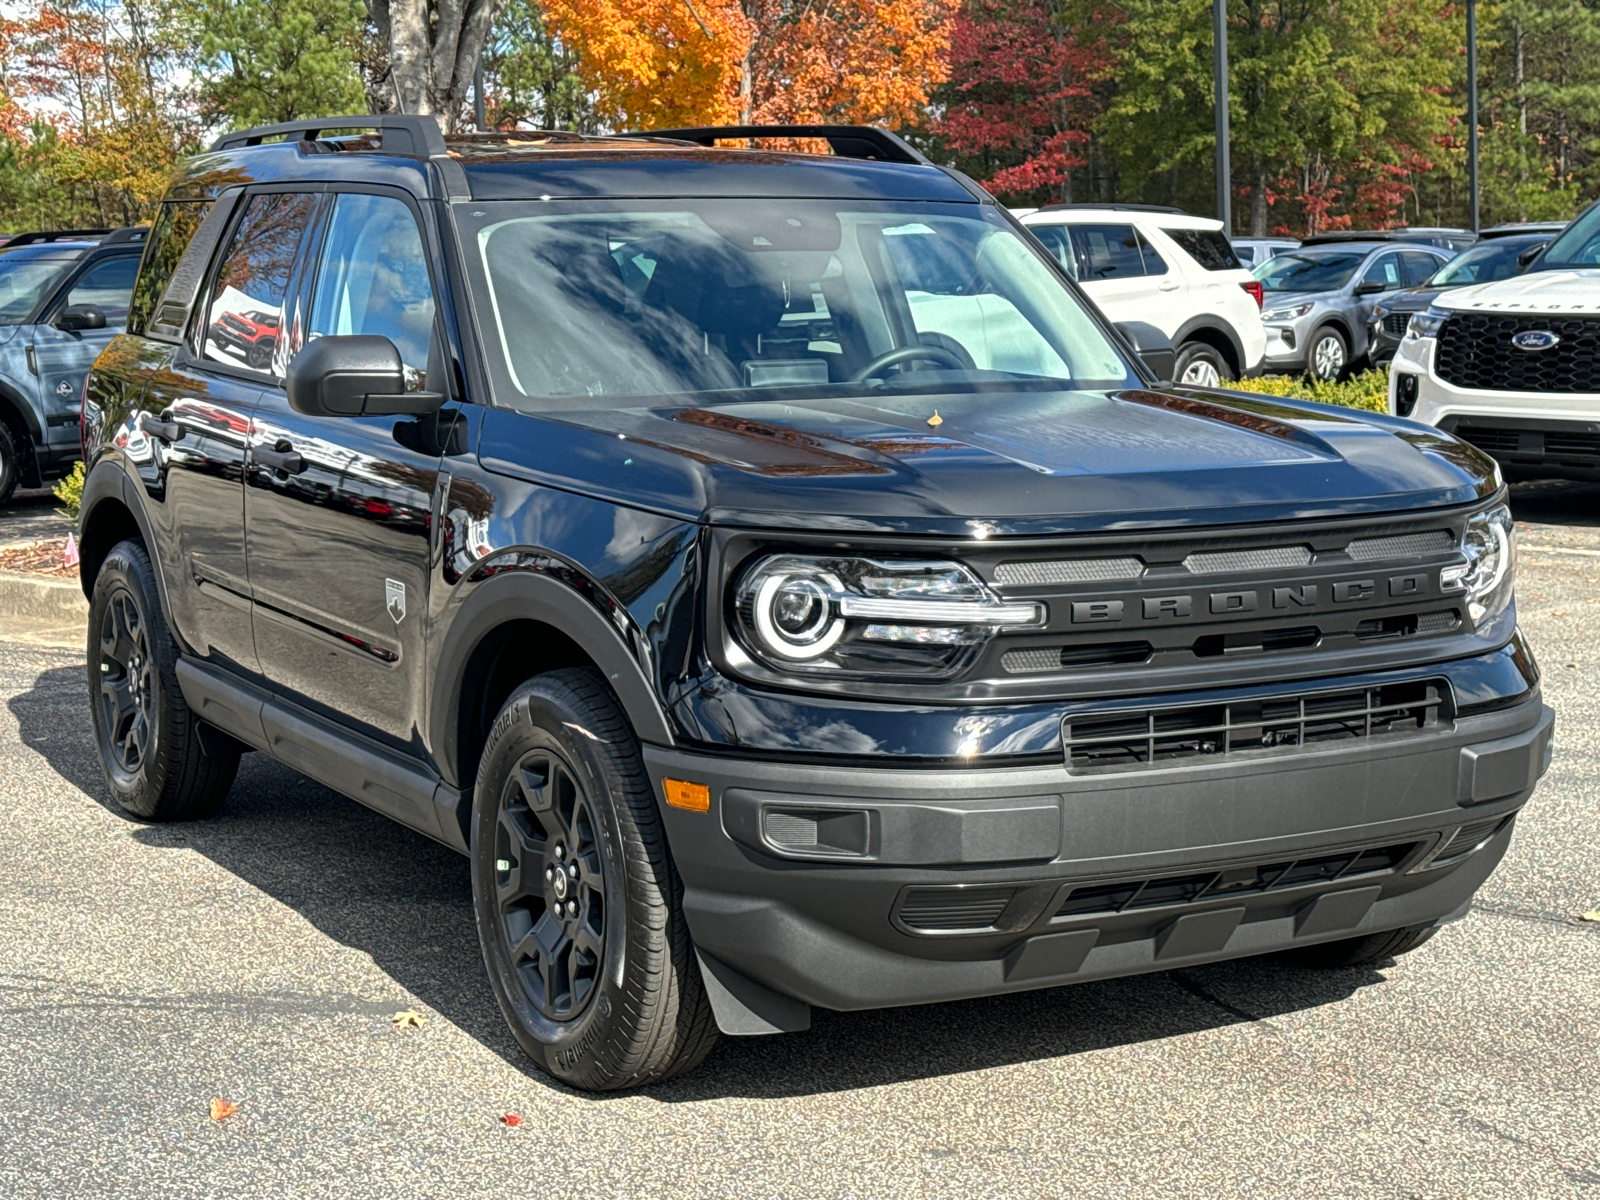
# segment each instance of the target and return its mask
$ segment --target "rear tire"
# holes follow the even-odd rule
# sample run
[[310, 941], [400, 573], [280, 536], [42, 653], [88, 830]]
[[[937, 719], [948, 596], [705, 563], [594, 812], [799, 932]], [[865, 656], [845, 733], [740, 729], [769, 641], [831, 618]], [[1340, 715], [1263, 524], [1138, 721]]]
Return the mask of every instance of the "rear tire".
[[205, 818], [215, 812], [229, 791], [238, 767], [241, 747], [226, 735], [208, 728], [189, 710], [176, 679], [177, 651], [161, 609], [154, 571], [143, 544], [129, 539], [112, 547], [95, 580], [88, 629], [87, 662], [93, 724], [108, 787], [117, 803], [135, 817], [156, 822]]
[[0, 508], [7, 503], [18, 486], [22, 471], [22, 463], [19, 450], [11, 429], [4, 422], [0, 420]]
[[1233, 372], [1226, 359], [1218, 349], [1204, 342], [1187, 342], [1178, 351], [1174, 368], [1175, 382], [1183, 386], [1215, 387], [1234, 378]]
[[527, 1054], [548, 1073], [577, 1088], [611, 1090], [661, 1082], [699, 1064], [718, 1037], [682, 910], [682, 891], [635, 735], [603, 676], [590, 668], [568, 668], [539, 675], [515, 691], [502, 708], [485, 745], [476, 782], [471, 851], [474, 910], [491, 985], [512, 1033]]
[[1368, 964], [1410, 952], [1430, 940], [1438, 930], [1437, 925], [1419, 930], [1403, 929], [1383, 932], [1355, 938], [1309, 946], [1290, 952], [1291, 960], [1302, 966], [1323, 969], [1346, 968]]

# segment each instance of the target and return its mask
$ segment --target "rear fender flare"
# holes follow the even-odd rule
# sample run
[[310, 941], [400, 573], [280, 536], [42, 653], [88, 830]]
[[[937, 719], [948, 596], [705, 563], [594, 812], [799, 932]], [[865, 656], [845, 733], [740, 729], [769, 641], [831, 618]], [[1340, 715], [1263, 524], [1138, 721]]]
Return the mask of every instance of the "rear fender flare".
[[1179, 327], [1171, 339], [1175, 349], [1179, 351], [1185, 342], [1196, 340], [1194, 335], [1201, 330], [1213, 332], [1221, 336], [1231, 348], [1232, 366], [1236, 374], [1242, 374], [1246, 365], [1246, 357], [1242, 341], [1230, 324], [1211, 316], [1198, 316], [1192, 318]]

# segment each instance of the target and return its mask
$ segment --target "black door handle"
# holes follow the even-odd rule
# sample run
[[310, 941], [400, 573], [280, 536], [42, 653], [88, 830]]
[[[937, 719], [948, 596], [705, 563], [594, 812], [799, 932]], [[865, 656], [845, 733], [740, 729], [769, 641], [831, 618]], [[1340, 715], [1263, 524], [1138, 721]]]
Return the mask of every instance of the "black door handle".
[[292, 444], [286, 440], [279, 439], [271, 449], [260, 447], [253, 448], [252, 453], [254, 460], [260, 465], [269, 469], [289, 475], [297, 475], [305, 471], [306, 465], [303, 456], [293, 450]]
[[160, 418], [147, 413], [140, 417], [139, 428], [148, 435], [166, 442], [175, 442], [181, 440], [185, 434], [184, 428], [176, 422], [164, 419], [168, 414], [164, 412]]

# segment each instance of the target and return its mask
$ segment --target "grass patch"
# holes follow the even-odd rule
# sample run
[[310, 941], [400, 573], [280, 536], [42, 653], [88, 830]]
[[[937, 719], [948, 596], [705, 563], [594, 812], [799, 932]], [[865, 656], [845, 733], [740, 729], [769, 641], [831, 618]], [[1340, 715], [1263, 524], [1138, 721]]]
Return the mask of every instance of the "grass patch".
[[1388, 413], [1388, 376], [1385, 370], [1371, 369], [1341, 382], [1330, 382], [1303, 376], [1273, 376], [1224, 382], [1222, 386], [1237, 390], [1345, 406], [1380, 413]]

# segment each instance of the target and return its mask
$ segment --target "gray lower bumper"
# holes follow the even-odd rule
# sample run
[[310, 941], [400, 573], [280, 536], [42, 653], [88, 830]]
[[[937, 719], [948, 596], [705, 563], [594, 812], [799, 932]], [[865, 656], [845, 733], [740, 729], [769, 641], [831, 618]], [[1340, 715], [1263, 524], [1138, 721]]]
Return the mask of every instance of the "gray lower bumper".
[[[710, 785], [711, 810], [699, 813], [662, 805], [692, 933], [721, 998], [718, 1019], [754, 1031], [797, 1027], [796, 1002], [847, 1010], [946, 1000], [1181, 966], [1450, 919], [1461, 914], [1510, 843], [1510, 817], [1525, 803], [1549, 761], [1554, 714], [1535, 699], [1501, 712], [1457, 720], [1450, 729], [1385, 741], [1360, 741], [1084, 777], [1059, 766], [967, 771], [842, 768], [757, 762], [644, 747], [657, 788], [665, 777]], [[1327, 862], [1378, 849], [1401, 856], [1363, 872], [1363, 858], [1325, 878], [1288, 876], [1289, 885], [1230, 894], [1224, 881], [1196, 899], [1062, 915], [1066, 898], [1087, 885], [1157, 884], [1214, 873], [1218, 882], [1286, 864]], [[939, 928], [905, 917], [911, 894], [937, 918], [946, 894], [958, 928]], [[1475, 853], [1440, 852], [1459, 829], [1486, 830]], [[964, 896], [994, 898], [988, 915]]]

